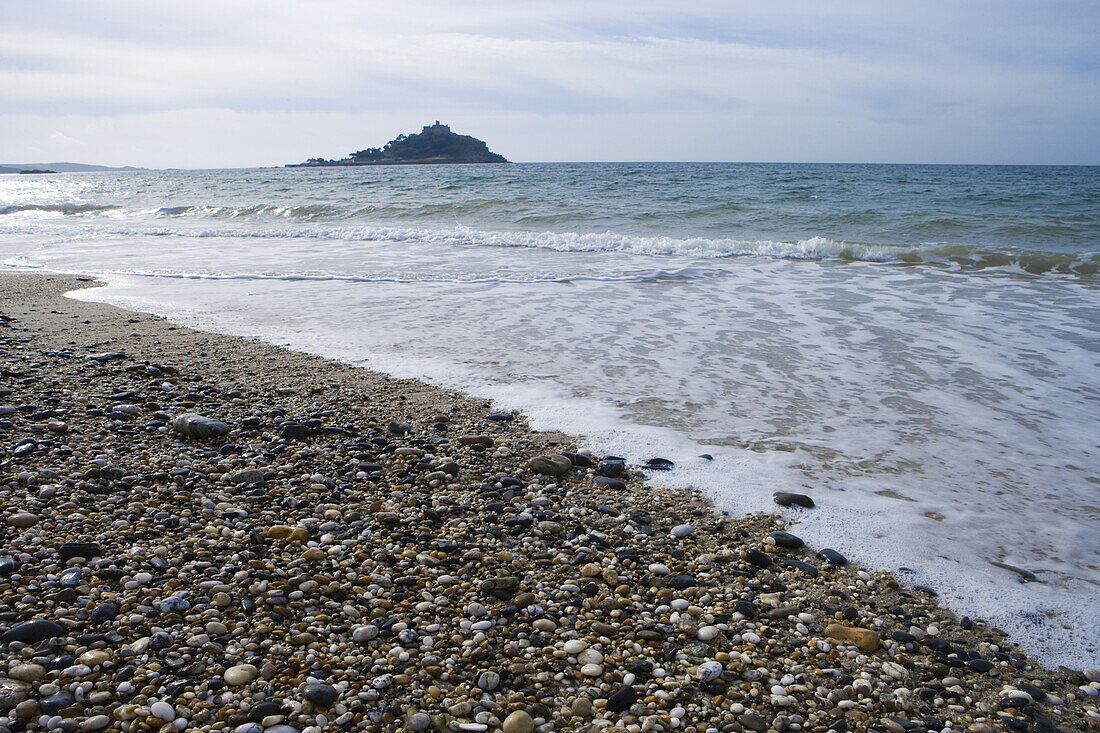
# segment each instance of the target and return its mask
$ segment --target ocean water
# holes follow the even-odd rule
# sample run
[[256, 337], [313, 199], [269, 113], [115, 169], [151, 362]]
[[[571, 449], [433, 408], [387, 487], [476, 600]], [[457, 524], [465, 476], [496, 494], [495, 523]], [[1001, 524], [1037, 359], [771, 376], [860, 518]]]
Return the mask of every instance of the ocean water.
[[1100, 667], [1100, 168], [749, 164], [526, 164], [522, 165], [168, 171], [0, 177], [0, 270], [38, 269], [98, 275], [109, 285], [74, 296], [158, 313], [188, 325], [249, 336], [470, 392], [528, 412], [536, 427], [577, 433], [595, 450], [642, 460], [661, 455], [677, 463], [655, 482], [697, 487], [730, 513], [775, 510], [770, 494], [781, 489], [812, 494], [816, 511], [780, 510], [808, 542], [896, 572], [902, 581], [933, 586], [957, 612], [991, 620], [1048, 663]]

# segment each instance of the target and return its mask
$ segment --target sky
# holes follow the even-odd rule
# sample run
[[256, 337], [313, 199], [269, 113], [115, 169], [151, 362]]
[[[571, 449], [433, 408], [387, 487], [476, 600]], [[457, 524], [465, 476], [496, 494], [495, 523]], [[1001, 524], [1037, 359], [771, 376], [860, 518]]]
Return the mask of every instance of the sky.
[[278, 165], [314, 157], [338, 158], [440, 120], [515, 161], [722, 161], [1100, 164], [1100, 2], [1045, 0], [797, 1], [687, 0], [520, 0], [496, 1], [236, 0], [43, 0], [6, 3], [0, 18], [0, 163], [69, 161], [118, 165], [197, 168]]

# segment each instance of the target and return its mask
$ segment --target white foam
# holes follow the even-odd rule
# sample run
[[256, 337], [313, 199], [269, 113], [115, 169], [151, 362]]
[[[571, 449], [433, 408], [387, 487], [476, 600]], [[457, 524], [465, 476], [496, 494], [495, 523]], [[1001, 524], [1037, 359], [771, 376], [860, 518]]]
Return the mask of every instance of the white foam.
[[[992, 292], [960, 275], [900, 270], [865, 272], [762, 261], [715, 278], [676, 281], [470, 284], [457, 282], [379, 283], [196, 280], [169, 286], [164, 280], [113, 277], [107, 290], [80, 291], [74, 296], [157, 312], [189, 325], [247, 336], [484, 396], [527, 413], [536, 427], [582, 435], [592, 448], [642, 461], [659, 454], [678, 464], [660, 483], [697, 487], [730, 512], [770, 510], [773, 490], [808, 490], [821, 507], [810, 513], [784, 512], [802, 522], [795, 530], [817, 546], [829, 545], [862, 562], [914, 570], [901, 579], [934, 586], [961, 612], [991, 620], [1049, 663], [1095, 666], [1100, 616], [1077, 600], [1095, 588], [1098, 539], [1080, 513], [1096, 510], [1090, 502], [1088, 406], [1073, 396], [1086, 389], [1088, 351], [1075, 344], [1072, 300], [1088, 306], [1088, 289], [1051, 281]], [[1031, 569], [1045, 582], [1020, 585], [1012, 572], [993, 566], [990, 560]], [[1057, 288], [1063, 302], [1057, 312], [1035, 311], [1045, 288]], [[1057, 474], [1061, 495], [1034, 496], [1033, 483]], [[1005, 353], [1005, 345], [1042, 354], [1047, 363]], [[1081, 466], [1074, 472], [1062, 467], [1073, 455]], [[913, 501], [875, 494], [886, 488]], [[707, 445], [711, 437], [733, 445]]]

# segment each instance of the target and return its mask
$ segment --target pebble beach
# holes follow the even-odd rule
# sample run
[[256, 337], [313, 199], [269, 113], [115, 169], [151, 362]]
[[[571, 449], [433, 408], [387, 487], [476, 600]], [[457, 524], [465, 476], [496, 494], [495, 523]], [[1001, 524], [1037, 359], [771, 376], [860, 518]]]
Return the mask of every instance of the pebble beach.
[[0, 277], [0, 678], [0, 730], [232, 731], [236, 733], [319, 733], [323, 731], [635, 731], [736, 732], [1100, 730], [1100, 675], [1093, 669], [1044, 668], [983, 620], [955, 616], [928, 588], [901, 585], [888, 570], [861, 567], [828, 548], [804, 546], [797, 529], [770, 515], [724, 516], [695, 491], [661, 484], [661, 457], [640, 466], [584, 451], [583, 442], [567, 435], [533, 431], [522, 416], [457, 393], [237, 337], [198, 333], [153, 316], [63, 298], [64, 293], [96, 282], [74, 276], [13, 274]]

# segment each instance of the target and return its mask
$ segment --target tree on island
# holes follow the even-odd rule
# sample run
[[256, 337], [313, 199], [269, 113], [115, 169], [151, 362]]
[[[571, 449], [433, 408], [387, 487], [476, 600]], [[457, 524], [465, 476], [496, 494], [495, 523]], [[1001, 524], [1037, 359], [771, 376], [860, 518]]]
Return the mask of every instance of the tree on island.
[[312, 158], [297, 166], [336, 166], [435, 163], [508, 163], [504, 157], [490, 151], [485, 142], [470, 136], [454, 134], [448, 126], [437, 121], [433, 125], [425, 126], [420, 133], [408, 135], [400, 134], [380, 148], [374, 147], [360, 150], [341, 160], [332, 161], [321, 158]]

